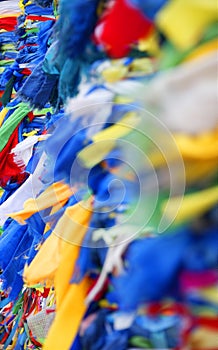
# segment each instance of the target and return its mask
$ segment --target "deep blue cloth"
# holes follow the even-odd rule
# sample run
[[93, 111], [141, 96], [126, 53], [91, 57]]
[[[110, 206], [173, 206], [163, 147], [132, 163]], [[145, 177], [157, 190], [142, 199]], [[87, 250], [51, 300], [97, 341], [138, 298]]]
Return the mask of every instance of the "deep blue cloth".
[[44, 72], [42, 68], [42, 62], [40, 62], [35, 68], [32, 73], [26, 80], [24, 84], [21, 89], [20, 89], [18, 94], [23, 101], [26, 101], [36, 108], [41, 109], [46, 105], [57, 82], [57, 76], [53, 75], [49, 75]]
[[9, 295], [10, 301], [12, 301], [16, 299], [22, 289], [23, 285], [23, 281], [22, 277], [21, 272], [23, 269], [26, 262], [26, 254], [28, 250], [32, 243], [33, 239], [30, 234], [29, 236], [28, 228], [23, 234], [23, 235], [15, 250], [13, 255], [7, 266], [3, 271], [1, 277], [3, 281], [3, 288], [6, 289], [11, 288], [10, 294]]
[[35, 4], [44, 8], [47, 7], [51, 7], [52, 5], [53, 0], [34, 0], [34, 2]]
[[[87, 130], [80, 127], [81, 123], [80, 119], [72, 123], [66, 116], [60, 119], [62, 120], [57, 121], [56, 128], [53, 133], [51, 137], [46, 140], [45, 145], [45, 150], [49, 158], [50, 162], [48, 166], [48, 170], [50, 177], [55, 181], [64, 180], [68, 183], [71, 183], [71, 174], [72, 168], [78, 152], [86, 145], [92, 142], [87, 140], [86, 136]], [[63, 125], [67, 125], [67, 128], [63, 127]]]
[[47, 15], [54, 15], [53, 8], [52, 6], [48, 7], [44, 7], [38, 6], [34, 4], [30, 4], [30, 5], [25, 6], [25, 14], [30, 15], [46, 16]]
[[35, 256], [37, 252], [36, 249], [38, 244], [42, 242], [43, 238], [44, 229], [45, 227], [45, 223], [42, 216], [41, 217], [40, 213], [36, 213], [33, 215], [28, 219], [26, 221], [28, 225], [28, 232], [30, 236], [32, 236], [33, 239], [29, 248], [29, 250], [26, 255], [27, 255], [28, 259], [27, 260], [28, 265], [29, 265]]
[[4, 270], [8, 265], [13, 257], [18, 246], [23, 236], [27, 230], [27, 225], [19, 225], [16, 221], [12, 220], [14, 221], [9, 221], [9, 223], [7, 227], [4, 226], [4, 231], [0, 238], [0, 268]]
[[49, 20], [51, 21], [47, 20], [49, 21], [41, 22], [38, 24], [39, 30], [38, 34], [37, 39], [39, 45], [39, 49], [42, 54], [45, 54], [48, 48], [50, 38], [52, 33], [54, 22], [55, 21]]
[[105, 327], [105, 319], [107, 313], [109, 313], [105, 310], [100, 310], [97, 315], [97, 319], [93, 321], [86, 330], [84, 335], [81, 339], [81, 343], [83, 348], [89, 350], [102, 350], [105, 343], [106, 332]]
[[5, 201], [16, 191], [19, 186], [19, 184], [15, 183], [10, 183], [10, 182], [4, 187], [4, 191], [3, 194], [0, 198], [0, 205]]
[[27, 225], [20, 225], [14, 220], [9, 223], [5, 230], [0, 238], [0, 266], [3, 271], [1, 277], [3, 281], [3, 287], [6, 289], [10, 287], [11, 291], [9, 295], [10, 301], [15, 300], [20, 292], [23, 286], [22, 272], [25, 264], [31, 262], [36, 254], [35, 246], [42, 241], [43, 233], [45, 225], [39, 213], [36, 213], [27, 220]]
[[68, 57], [73, 58], [80, 56], [84, 51], [90, 39], [90, 37], [95, 27], [98, 18], [97, 15], [97, 8], [101, 0], [90, 0], [86, 1], [82, 0], [73, 0], [75, 1], [62, 0], [60, 3], [60, 16], [57, 23], [57, 29], [59, 33], [60, 52]]
[[179, 286], [178, 287], [180, 273], [183, 269], [191, 271], [203, 271], [216, 268], [218, 256], [217, 245], [218, 247], [218, 232], [214, 230], [209, 230], [203, 234], [195, 234], [189, 229], [184, 229], [174, 234], [168, 234], [154, 238], [147, 238], [139, 239], [131, 243], [128, 248], [124, 259], [128, 262], [128, 266], [122, 275], [113, 278], [112, 283], [115, 289], [108, 297], [117, 302], [122, 310], [129, 311], [134, 310], [142, 303], [153, 301], [158, 301], [165, 297], [172, 297], [177, 300], [181, 298]]

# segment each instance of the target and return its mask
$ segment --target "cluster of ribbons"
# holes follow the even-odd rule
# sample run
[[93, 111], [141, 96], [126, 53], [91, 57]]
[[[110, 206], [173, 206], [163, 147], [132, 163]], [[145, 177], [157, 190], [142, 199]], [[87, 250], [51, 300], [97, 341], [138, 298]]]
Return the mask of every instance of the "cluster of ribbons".
[[217, 216], [218, 188], [216, 182], [218, 154], [218, 124], [216, 103], [217, 33], [217, 1], [189, 0], [72, 0], [21, 0], [18, 7], [17, 1], [0, 1], [1, 80], [0, 143], [0, 224], [1, 228], [0, 245], [0, 343], [3, 349], [88, 350], [172, 349], [215, 350], [217, 345], [218, 300], [217, 296], [218, 220]]

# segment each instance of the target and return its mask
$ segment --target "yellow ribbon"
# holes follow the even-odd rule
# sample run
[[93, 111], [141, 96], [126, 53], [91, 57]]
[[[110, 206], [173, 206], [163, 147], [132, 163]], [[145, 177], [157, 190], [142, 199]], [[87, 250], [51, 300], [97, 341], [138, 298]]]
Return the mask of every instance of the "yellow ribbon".
[[[171, 198], [169, 202], [164, 201], [162, 207], [163, 211], [166, 207], [166, 211], [165, 215], [170, 219], [174, 219], [175, 216], [174, 224], [180, 224], [189, 220], [193, 219], [207, 211], [211, 208], [218, 203], [218, 186], [214, 186], [214, 187], [207, 189], [199, 191], [195, 193], [185, 195], [182, 202], [177, 214], [174, 212], [176, 207], [176, 211], [181, 201], [181, 197], [177, 197]], [[167, 208], [166, 206], [167, 202]]]
[[161, 30], [167, 37], [178, 49], [185, 50], [192, 47], [200, 40], [201, 36], [206, 28], [218, 18], [217, 4], [217, 0], [208, 0], [210, 1], [202, 0], [171, 0], [159, 11], [155, 20], [158, 26]]
[[68, 199], [72, 196], [74, 192], [73, 191], [69, 186], [65, 184], [60, 182], [56, 182], [50, 186], [41, 194], [36, 199], [32, 198], [28, 199], [24, 204], [24, 209], [20, 211], [15, 213], [9, 214], [9, 216], [17, 221], [21, 224], [25, 224], [25, 220], [27, 219], [35, 213], [50, 207], [52, 207], [58, 204], [62, 206], [65, 204]]
[[3, 108], [1, 112], [0, 113], [0, 127], [1, 127], [5, 117], [8, 111], [8, 109], [7, 108]]

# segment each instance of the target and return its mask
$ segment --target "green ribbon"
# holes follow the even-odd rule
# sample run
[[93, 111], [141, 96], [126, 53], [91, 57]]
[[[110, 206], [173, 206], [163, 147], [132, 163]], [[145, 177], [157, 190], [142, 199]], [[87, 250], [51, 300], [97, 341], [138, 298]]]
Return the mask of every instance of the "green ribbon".
[[0, 130], [0, 152], [2, 151], [8, 142], [10, 137], [11, 136], [13, 132], [22, 120], [31, 110], [31, 109], [27, 104], [22, 102], [16, 106], [18, 107], [14, 112], [5, 122], [1, 127]]
[[132, 337], [131, 337], [130, 341], [129, 341], [132, 346], [135, 346], [139, 348], [148, 349], [153, 349], [153, 347], [150, 341], [147, 339], [141, 336], [134, 336]]

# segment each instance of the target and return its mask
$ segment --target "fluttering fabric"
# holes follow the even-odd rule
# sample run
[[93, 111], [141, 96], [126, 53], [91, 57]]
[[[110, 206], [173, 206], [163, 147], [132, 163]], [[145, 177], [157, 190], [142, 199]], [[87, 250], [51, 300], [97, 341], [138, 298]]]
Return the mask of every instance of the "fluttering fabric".
[[215, 1], [188, 0], [117, 0], [113, 1], [85, 0], [65, 1], [29, 0], [12, 1], [0, 1], [0, 180], [0, 344], [3, 348], [60, 350], [164, 349], [212, 350], [217, 348], [217, 270], [218, 222], [217, 218], [218, 190], [216, 181], [218, 153], [217, 141], [216, 80], [217, 15]]

